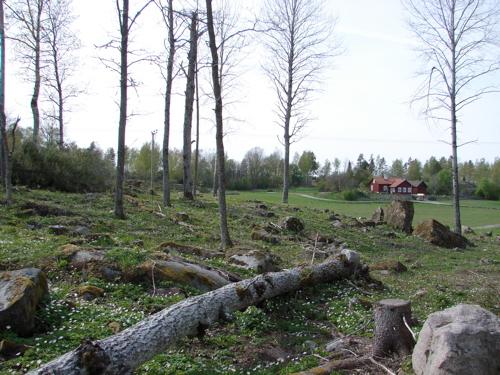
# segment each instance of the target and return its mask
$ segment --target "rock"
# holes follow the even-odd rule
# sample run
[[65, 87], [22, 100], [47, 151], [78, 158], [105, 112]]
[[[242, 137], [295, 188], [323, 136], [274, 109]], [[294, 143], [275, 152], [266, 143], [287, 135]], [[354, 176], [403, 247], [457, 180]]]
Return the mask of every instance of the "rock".
[[73, 228], [73, 230], [71, 232], [72, 235], [79, 236], [86, 236], [90, 234], [90, 229], [86, 226], [80, 225]]
[[54, 207], [39, 203], [30, 201], [32, 202], [28, 202], [21, 206], [21, 210], [22, 210], [20, 214], [23, 216], [29, 216], [36, 215], [45, 217], [46, 216], [72, 216], [76, 215], [72, 212], [58, 207]]
[[372, 221], [376, 223], [376, 224], [380, 224], [385, 223], [384, 213], [384, 209], [382, 207], [378, 207], [374, 212], [372, 216]]
[[189, 215], [185, 212], [179, 212], [175, 213], [175, 218], [177, 221], [186, 222], [190, 220]]
[[[96, 264], [102, 263], [105, 258], [105, 252], [101, 250], [90, 250], [82, 249], [77, 247], [77, 250], [70, 254], [69, 255], [69, 259], [70, 265], [77, 269], [82, 269], [92, 263]], [[70, 249], [74, 251], [74, 248]]]
[[91, 285], [83, 285], [85, 286], [80, 286], [77, 291], [78, 295], [84, 299], [88, 301], [101, 297], [104, 295], [104, 290], [98, 287]]
[[273, 212], [260, 209], [262, 210], [257, 210], [256, 213], [259, 216], [267, 218], [271, 218], [276, 216]]
[[30, 347], [26, 345], [20, 344], [15, 343], [7, 340], [3, 340], [1, 341], [0, 342], [0, 361], [4, 361], [18, 357], [24, 354], [24, 352], [28, 350]]
[[43, 226], [39, 223], [34, 221], [30, 221], [28, 222], [27, 223], [27, 228], [31, 230], [37, 230], [42, 228]]
[[48, 293], [48, 288], [46, 276], [40, 269], [32, 268], [28, 268], [19, 270], [0, 272], [0, 330], [4, 330], [9, 325], [13, 331], [22, 336], [28, 336], [32, 334], [35, 327], [35, 315], [36, 309], [40, 302]]
[[337, 339], [328, 343], [327, 344], [325, 350], [328, 352], [334, 352], [339, 351], [343, 349], [347, 346], [347, 344], [344, 339]]
[[68, 233], [69, 231], [69, 230], [66, 226], [62, 225], [52, 225], [48, 227], [48, 228], [51, 233], [57, 235], [63, 235]]
[[348, 249], [345, 248], [340, 251], [340, 255], [345, 257], [348, 262], [356, 266], [359, 266], [360, 264], [360, 256], [358, 252]]
[[343, 228], [346, 226], [339, 220], [337, 220], [332, 222], [332, 226], [335, 228]]
[[477, 305], [461, 304], [441, 311], [431, 314], [424, 324], [412, 356], [413, 369], [417, 375], [431, 374], [436, 375], [467, 374], [495, 375], [500, 373], [500, 318]]
[[269, 253], [267, 253], [257, 250], [253, 250], [249, 252], [241, 254], [235, 254], [229, 258], [229, 262], [244, 268], [253, 270], [259, 273], [262, 273], [279, 271], [280, 269], [277, 265], [278, 261], [277, 257]]
[[163, 280], [176, 282], [194, 287], [204, 292], [217, 289], [232, 282], [241, 280], [236, 276], [220, 270], [202, 265], [179, 260], [173, 259], [168, 261], [163, 260], [155, 261], [147, 261], [137, 267], [136, 273], [144, 278], [151, 279], [153, 273], [156, 282]]
[[169, 253], [188, 254], [193, 255], [204, 258], [210, 258], [223, 257], [224, 253], [187, 245], [180, 244], [172, 242], [164, 242], [157, 247], [157, 251]]
[[291, 231], [292, 232], [297, 233], [301, 232], [304, 228], [304, 223], [300, 218], [290, 216], [285, 218], [280, 222], [280, 226], [285, 230]]
[[315, 342], [311, 340], [307, 340], [302, 344], [304, 348], [304, 349], [311, 353], [313, 352], [318, 348], [318, 344]]
[[254, 229], [251, 234], [251, 239], [256, 241], [259, 240], [273, 244], [278, 244], [281, 240], [276, 236], [270, 234], [266, 231], [261, 229]]
[[471, 243], [464, 237], [452, 231], [447, 227], [439, 222], [433, 219], [429, 219], [417, 225], [415, 229], [414, 234], [428, 241], [433, 244], [438, 246], [452, 249], [456, 247], [460, 248], [464, 248]]
[[263, 210], [268, 210], [268, 209], [267, 205], [266, 205], [262, 203], [257, 203], [255, 207], [258, 209]]
[[271, 346], [267, 346], [262, 349], [259, 353], [259, 360], [263, 362], [270, 362], [274, 363], [279, 362], [284, 362], [290, 356], [288, 352], [286, 352], [283, 348], [279, 347]]
[[467, 226], [462, 226], [462, 233], [465, 234], [475, 234], [474, 230], [471, 227]]
[[412, 224], [414, 213], [414, 209], [413, 202], [409, 201], [397, 200], [393, 200], [386, 210], [385, 215], [386, 220], [387, 224], [408, 234], [412, 233]]
[[328, 220], [333, 221], [340, 221], [341, 219], [337, 214], [333, 213], [330, 216], [329, 214]]
[[407, 272], [407, 267], [400, 262], [394, 260], [390, 260], [388, 261], [379, 262], [369, 266], [370, 271], [371, 270], [384, 270], [391, 271], [397, 273]]

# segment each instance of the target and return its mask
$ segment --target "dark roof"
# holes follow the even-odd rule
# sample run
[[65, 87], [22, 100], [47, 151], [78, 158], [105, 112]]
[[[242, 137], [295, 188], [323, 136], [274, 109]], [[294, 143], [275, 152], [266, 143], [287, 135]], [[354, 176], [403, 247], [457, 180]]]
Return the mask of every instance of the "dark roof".
[[427, 186], [424, 181], [420, 180], [409, 180], [410, 184], [414, 187], [418, 187], [422, 185]]

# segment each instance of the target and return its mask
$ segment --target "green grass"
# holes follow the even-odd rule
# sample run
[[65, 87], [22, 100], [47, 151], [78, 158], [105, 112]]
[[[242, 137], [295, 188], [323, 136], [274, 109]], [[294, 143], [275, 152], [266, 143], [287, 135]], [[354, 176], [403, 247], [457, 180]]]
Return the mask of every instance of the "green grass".
[[[376, 208], [387, 205], [390, 202], [384, 200], [377, 202], [360, 200], [353, 202], [336, 199], [331, 201], [324, 199], [329, 199], [330, 193], [322, 194], [311, 188], [303, 188], [290, 191], [289, 201], [289, 205], [299, 207], [304, 207], [320, 209], [328, 209], [341, 214], [354, 217], [371, 217]], [[500, 201], [463, 200], [461, 203], [461, 214], [462, 224], [471, 227], [479, 227], [487, 225], [500, 225]], [[414, 201], [415, 205], [415, 210], [414, 223], [418, 223], [431, 218], [438, 220], [444, 224], [452, 226], [454, 223], [454, 211], [450, 201], [436, 202], [441, 204]], [[280, 204], [281, 200], [281, 192], [246, 191], [228, 197], [230, 202], [242, 202], [252, 200], [256, 200], [276, 204]], [[500, 228], [484, 229], [478, 231], [493, 231], [500, 234]], [[308, 195], [323, 199], [323, 200], [308, 198], [303, 195]]]
[[[430, 313], [461, 302], [479, 304], [499, 315], [500, 273], [500, 242], [494, 237], [470, 236], [475, 246], [461, 251], [437, 248], [415, 237], [398, 234], [393, 238], [387, 234], [394, 231], [384, 225], [362, 231], [357, 228], [333, 228], [328, 218], [332, 211], [351, 216], [370, 216], [375, 208], [386, 203], [318, 201], [297, 194], [323, 196], [309, 189], [293, 190], [288, 205], [280, 204], [281, 196], [278, 192], [240, 192], [228, 196], [230, 234], [236, 246], [230, 253], [239, 249], [258, 249], [270, 251], [281, 258], [281, 266], [286, 268], [311, 262], [311, 257], [303, 248], [315, 244], [307, 238], [319, 233], [330, 236], [361, 253], [362, 261], [368, 264], [389, 260], [399, 260], [410, 268], [403, 274], [386, 274], [376, 271], [371, 274], [385, 284], [384, 290], [368, 289], [372, 295], [367, 296], [347, 283], [341, 282], [318, 286], [275, 298], [261, 306], [235, 313], [232, 322], [214, 325], [203, 338], [185, 338], [137, 370], [137, 374], [286, 374], [307, 369], [320, 363], [319, 357], [327, 357], [323, 346], [333, 338], [332, 332], [350, 333], [369, 338], [372, 334], [372, 310], [354, 302], [361, 299], [372, 302], [385, 298], [398, 297], [411, 300], [415, 315], [422, 324]], [[108, 259], [128, 269], [151, 257], [161, 243], [169, 241], [216, 250], [219, 246], [218, 212], [216, 202], [211, 195], [202, 195], [197, 204], [184, 201], [173, 193], [173, 207], [161, 209], [165, 217], [153, 213], [161, 202], [161, 196], [150, 197], [142, 194], [126, 200], [127, 220], [117, 220], [112, 215], [112, 196], [108, 194], [66, 194], [34, 190], [15, 193], [15, 206], [0, 208], [0, 269], [12, 269], [29, 266], [42, 267], [48, 275], [51, 285], [51, 296], [39, 313], [37, 319], [39, 329], [32, 338], [22, 338], [9, 331], [0, 332], [0, 339], [6, 339], [32, 346], [24, 355], [0, 364], [0, 374], [21, 374], [77, 346], [84, 338], [99, 339], [112, 334], [109, 323], [116, 322], [123, 329], [152, 314], [185, 298], [181, 295], [165, 297], [151, 295], [152, 285], [148, 283], [111, 283], [68, 269], [68, 261], [61, 256], [60, 246], [80, 238], [69, 235], [56, 236], [49, 231], [49, 225], [62, 224], [69, 226], [84, 224], [95, 234], [102, 234], [81, 246], [106, 250]], [[272, 245], [251, 239], [252, 226], [262, 227], [290, 215], [301, 217], [305, 224], [305, 232], [300, 236], [282, 235], [280, 244]], [[497, 202], [467, 201], [463, 210], [465, 225], [475, 226], [500, 222]], [[64, 208], [73, 212], [75, 216], [19, 216], [22, 205], [28, 200]], [[416, 222], [429, 216], [451, 225], [451, 206], [416, 204]], [[84, 301], [75, 294], [81, 284], [90, 284], [104, 289], [106, 295], [90, 302]], [[185, 256], [189, 259], [238, 273], [245, 278], [255, 274], [229, 265], [224, 258], [203, 261], [194, 256]], [[269, 347], [280, 347], [290, 355], [284, 362], [262, 360], [263, 350]], [[276, 216], [270, 219], [259, 216], [255, 207], [256, 200], [265, 202]], [[195, 289], [167, 282], [155, 284], [156, 288], [179, 287], [189, 296], [201, 293]], [[183, 211], [189, 215], [188, 227], [174, 223], [175, 213]], [[307, 345], [312, 341], [318, 345], [312, 351]], [[405, 373], [412, 373], [405, 365]], [[35, 223], [40, 229], [31, 229]]]

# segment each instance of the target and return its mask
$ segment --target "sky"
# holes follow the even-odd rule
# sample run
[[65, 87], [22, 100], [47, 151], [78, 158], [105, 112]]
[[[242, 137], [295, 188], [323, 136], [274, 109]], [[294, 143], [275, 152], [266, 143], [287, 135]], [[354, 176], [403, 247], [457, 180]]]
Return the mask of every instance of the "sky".
[[[426, 160], [431, 156], [448, 157], [451, 153], [448, 124], [431, 122], [423, 117], [410, 101], [421, 81], [416, 75], [420, 65], [414, 38], [408, 29], [405, 12], [399, 0], [328, 0], [326, 12], [338, 19], [332, 38], [341, 42], [344, 53], [330, 61], [323, 75], [320, 90], [314, 94], [310, 107], [313, 118], [297, 142], [292, 145], [291, 153], [313, 150], [321, 164], [325, 159], [356, 160], [361, 152], [366, 157], [379, 154], [389, 160], [415, 158]], [[67, 116], [66, 138], [85, 148], [94, 140], [102, 149], [117, 148], [119, 75], [106, 69], [98, 58], [108, 53], [95, 47], [104, 44], [117, 35], [118, 24], [114, 0], [72, 0], [76, 18], [74, 29], [83, 44], [76, 57], [77, 81], [86, 92], [71, 103], [71, 112]], [[226, 125], [225, 148], [230, 158], [241, 160], [249, 149], [260, 146], [267, 153], [283, 149], [278, 137], [282, 132], [274, 115], [275, 95], [262, 69], [266, 59], [258, 43], [251, 43], [236, 66], [238, 79]], [[163, 135], [163, 100], [164, 84], [156, 66], [145, 64], [135, 66], [131, 73], [141, 85], [129, 93], [131, 117], [127, 124], [126, 144], [137, 148], [151, 139], [151, 132], [158, 129], [157, 141], [161, 142]], [[500, 94], [492, 94], [464, 109], [459, 126], [459, 143], [478, 141], [460, 148], [459, 161], [485, 159], [491, 161], [500, 156]], [[6, 83], [7, 112], [12, 117], [21, 116], [21, 126], [31, 126], [32, 120], [29, 104], [32, 88], [23, 78], [11, 45], [7, 44], [8, 73]], [[132, 49], [161, 50], [164, 32], [155, 10], [152, 6], [142, 16], [132, 34]], [[185, 80], [178, 76], [174, 88], [171, 148], [181, 148]], [[215, 134], [212, 104], [205, 96], [201, 101], [200, 148], [207, 151], [215, 150]], [[260, 9], [261, 0], [235, 0], [243, 20]], [[491, 81], [500, 84], [500, 72], [490, 77]], [[180, 51], [179, 56], [185, 58], [188, 52]], [[202, 79], [202, 84], [208, 89], [207, 81]]]

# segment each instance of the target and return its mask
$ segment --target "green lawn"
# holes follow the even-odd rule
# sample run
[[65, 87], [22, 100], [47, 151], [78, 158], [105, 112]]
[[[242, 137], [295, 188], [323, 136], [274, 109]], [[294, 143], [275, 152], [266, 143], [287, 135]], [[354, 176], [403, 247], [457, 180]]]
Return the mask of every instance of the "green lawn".
[[[290, 191], [289, 204], [293, 206], [314, 208], [321, 209], [329, 209], [342, 214], [355, 217], [370, 217], [377, 207], [387, 205], [388, 201], [357, 201], [353, 202], [326, 198], [332, 195], [319, 193], [313, 189], [306, 189], [303, 188]], [[500, 201], [463, 200], [461, 204], [462, 224], [472, 227], [479, 227], [487, 225], [500, 225]], [[426, 219], [433, 218], [447, 225], [452, 225], [454, 221], [453, 216], [453, 208], [450, 200], [439, 202], [419, 202], [415, 201], [415, 212], [414, 223], [418, 223]], [[251, 200], [257, 200], [270, 203], [277, 204], [281, 203], [281, 192], [249, 191], [251, 192], [239, 192], [229, 195], [229, 202], [239, 202]], [[500, 233], [500, 231], [497, 227], [494, 231]], [[306, 196], [316, 197], [315, 199]]]

